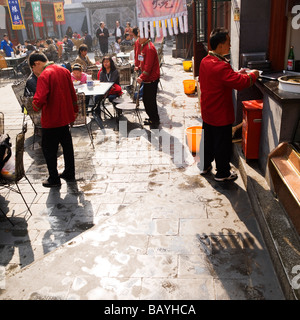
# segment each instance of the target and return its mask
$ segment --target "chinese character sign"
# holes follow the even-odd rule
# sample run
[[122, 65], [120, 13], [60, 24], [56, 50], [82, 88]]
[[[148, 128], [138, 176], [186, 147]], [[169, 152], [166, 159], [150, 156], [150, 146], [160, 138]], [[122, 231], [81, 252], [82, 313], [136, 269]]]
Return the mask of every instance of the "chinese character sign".
[[7, 0], [7, 3], [11, 20], [12, 26], [12, 30], [18, 30], [25, 29], [24, 21], [20, 7], [20, 5], [19, 0]]
[[54, 9], [55, 17], [56, 24], [63, 24], [65, 23], [64, 10], [63, 6], [63, 2], [59, 2], [52, 4], [54, 5]]
[[145, 32], [145, 37], [148, 37], [149, 30], [152, 38], [154, 34], [154, 28], [156, 28], [156, 33], [159, 38], [160, 35], [160, 30], [162, 30], [164, 36], [167, 36], [167, 30], [170, 35], [178, 34], [179, 29], [182, 33], [188, 31], [187, 18], [187, 11], [186, 0], [137, 0], [137, 12], [141, 37]]
[[34, 1], [36, 2], [31, 2], [32, 12], [34, 24], [35, 27], [43, 27], [44, 25], [42, 16], [41, 3], [38, 1]]

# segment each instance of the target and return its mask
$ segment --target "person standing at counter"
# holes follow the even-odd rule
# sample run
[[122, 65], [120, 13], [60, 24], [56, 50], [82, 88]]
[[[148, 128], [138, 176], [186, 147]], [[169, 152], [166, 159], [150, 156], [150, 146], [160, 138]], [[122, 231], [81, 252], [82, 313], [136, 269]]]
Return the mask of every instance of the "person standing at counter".
[[7, 57], [11, 57], [11, 54], [14, 53], [13, 46], [12, 42], [9, 39], [7, 34], [4, 34], [3, 36], [3, 40], [1, 41], [0, 50], [3, 50], [5, 52], [6, 56]]
[[232, 126], [235, 120], [235, 116], [232, 95], [232, 89], [238, 90], [242, 90], [253, 85], [259, 75], [258, 70], [252, 70], [247, 73], [244, 71], [235, 72], [225, 57], [230, 51], [230, 38], [228, 30], [222, 28], [218, 28], [213, 30], [210, 36], [210, 44], [212, 51], [209, 51], [208, 55], [201, 61], [199, 73], [199, 79], [201, 95], [200, 99], [201, 113], [203, 121], [204, 139], [204, 166], [201, 175], [209, 173], [212, 169], [212, 163], [215, 159], [217, 172], [214, 178], [217, 181], [223, 181], [234, 180], [237, 178], [237, 174], [231, 171], [230, 165], [232, 145]]

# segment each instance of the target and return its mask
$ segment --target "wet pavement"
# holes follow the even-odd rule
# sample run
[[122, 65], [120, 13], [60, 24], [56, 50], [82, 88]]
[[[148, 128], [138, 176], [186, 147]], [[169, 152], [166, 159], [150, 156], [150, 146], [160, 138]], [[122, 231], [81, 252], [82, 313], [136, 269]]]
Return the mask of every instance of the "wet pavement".
[[[199, 158], [192, 155], [186, 143], [185, 129], [190, 126], [202, 124], [197, 95], [185, 95], [182, 80], [192, 79], [192, 73], [183, 71], [182, 60], [171, 57], [171, 47], [166, 47], [161, 81], [158, 96], [159, 111], [162, 124], [160, 130], [141, 129], [133, 115], [126, 115], [128, 122], [123, 117], [118, 130], [114, 119], [105, 119], [105, 131], [100, 129], [94, 121], [90, 123], [94, 138], [95, 151], [91, 145], [86, 127], [72, 128], [76, 169], [76, 183], [62, 182], [62, 188], [43, 189], [41, 182], [48, 174], [40, 146], [40, 138], [33, 144], [33, 128], [29, 120], [26, 136], [24, 159], [26, 174], [37, 190], [37, 197], [26, 181], [21, 181], [20, 186], [34, 214], [30, 216], [20, 196], [1, 189], [0, 201], [1, 207], [15, 224], [14, 228], [0, 215], [0, 299], [59, 299], [196, 300], [217, 300], [284, 299], [274, 268], [254, 214], [247, 192], [240, 174], [236, 182], [220, 183], [213, 180], [213, 172], [206, 177], [199, 176]], [[5, 114], [5, 130], [12, 138], [21, 130], [23, 116], [9, 84], [0, 87], [1, 109]], [[63, 157], [60, 150], [58, 161], [59, 172], [63, 171]], [[141, 102], [143, 120], [146, 115]]]

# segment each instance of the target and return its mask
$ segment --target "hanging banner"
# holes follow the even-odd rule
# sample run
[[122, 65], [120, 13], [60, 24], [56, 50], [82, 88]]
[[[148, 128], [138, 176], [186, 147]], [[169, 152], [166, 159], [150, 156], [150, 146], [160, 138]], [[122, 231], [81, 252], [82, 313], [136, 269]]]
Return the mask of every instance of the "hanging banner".
[[12, 25], [12, 30], [18, 30], [25, 29], [24, 21], [20, 7], [20, 5], [19, 0], [7, 0], [7, 4], [9, 11], [10, 16]]
[[41, 3], [38, 1], [34, 1], [36, 2], [31, 2], [32, 11], [34, 26], [37, 27], [43, 27], [44, 25], [42, 15]]
[[[156, 25], [161, 24], [163, 29], [164, 36], [166, 36], [166, 32], [168, 31], [170, 35], [177, 34], [179, 29], [182, 32], [188, 32], [187, 15], [188, 15], [187, 11], [186, 0], [137, 0], [137, 14], [140, 30], [141, 37], [145, 33], [146, 37], [148, 34], [148, 29], [152, 30], [153, 23]], [[177, 27], [182, 25], [182, 29]]]
[[53, 4], [54, 6], [55, 20], [56, 24], [65, 24], [64, 10], [63, 3], [63, 2], [58, 2]]

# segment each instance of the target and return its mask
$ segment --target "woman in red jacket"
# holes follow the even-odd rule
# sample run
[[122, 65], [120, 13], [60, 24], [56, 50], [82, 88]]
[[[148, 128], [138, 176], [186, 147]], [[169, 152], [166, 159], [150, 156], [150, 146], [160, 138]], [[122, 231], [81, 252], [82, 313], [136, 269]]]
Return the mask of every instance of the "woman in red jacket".
[[237, 178], [237, 174], [230, 171], [230, 163], [232, 144], [232, 125], [235, 119], [232, 95], [232, 89], [241, 90], [250, 87], [256, 80], [259, 74], [258, 70], [253, 70], [249, 73], [243, 72], [235, 72], [230, 65], [224, 56], [228, 54], [230, 50], [230, 38], [226, 29], [219, 28], [212, 31], [210, 38], [210, 44], [212, 49], [206, 57], [201, 61], [199, 73], [199, 78], [201, 95], [200, 102], [203, 122], [204, 138], [204, 165], [202, 175], [209, 173], [212, 168], [212, 163], [215, 159], [217, 172], [215, 176], [215, 181], [220, 181], [233, 180]]

